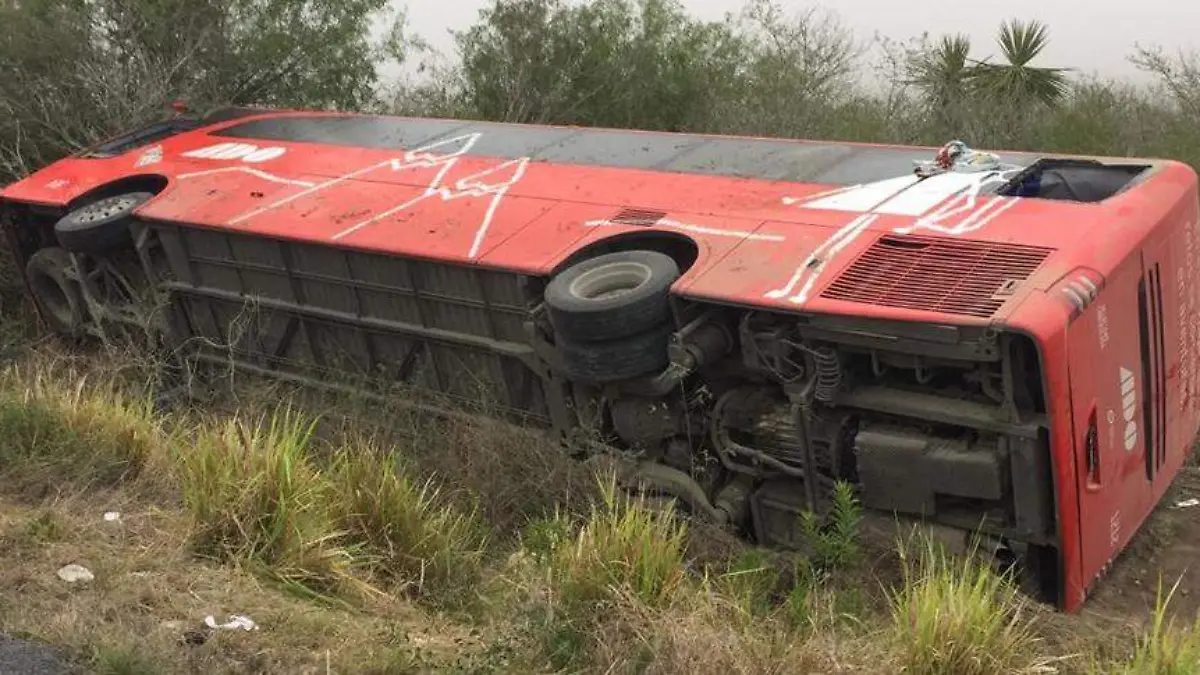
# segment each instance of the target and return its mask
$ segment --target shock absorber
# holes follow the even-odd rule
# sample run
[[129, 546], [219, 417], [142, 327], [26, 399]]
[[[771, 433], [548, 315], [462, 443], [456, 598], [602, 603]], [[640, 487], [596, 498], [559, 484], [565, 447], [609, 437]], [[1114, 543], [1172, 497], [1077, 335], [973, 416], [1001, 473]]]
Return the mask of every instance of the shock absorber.
[[815, 376], [813, 394], [815, 399], [824, 403], [833, 403], [842, 382], [842, 373], [839, 359], [835, 350], [826, 346], [807, 349], [812, 359]]

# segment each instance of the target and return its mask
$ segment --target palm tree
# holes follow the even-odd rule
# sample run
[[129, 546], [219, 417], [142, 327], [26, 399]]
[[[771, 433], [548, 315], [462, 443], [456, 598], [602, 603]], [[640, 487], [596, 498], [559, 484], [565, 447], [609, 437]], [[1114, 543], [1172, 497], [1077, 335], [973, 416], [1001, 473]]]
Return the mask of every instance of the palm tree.
[[1001, 51], [1006, 63], [977, 62], [973, 67], [972, 79], [979, 85], [978, 91], [1000, 99], [1020, 103], [1035, 101], [1048, 105], [1055, 105], [1065, 94], [1068, 87], [1066, 76], [1068, 69], [1058, 68], [1035, 67], [1030, 65], [1044, 50], [1048, 42], [1048, 28], [1036, 20], [1028, 23], [1013, 19], [1002, 24], [998, 38]]
[[964, 35], [942, 36], [934, 48], [913, 52], [908, 57], [906, 83], [914, 86], [923, 93], [926, 101], [937, 111], [946, 111], [969, 95], [975, 68], [969, 57], [971, 45], [969, 38]]

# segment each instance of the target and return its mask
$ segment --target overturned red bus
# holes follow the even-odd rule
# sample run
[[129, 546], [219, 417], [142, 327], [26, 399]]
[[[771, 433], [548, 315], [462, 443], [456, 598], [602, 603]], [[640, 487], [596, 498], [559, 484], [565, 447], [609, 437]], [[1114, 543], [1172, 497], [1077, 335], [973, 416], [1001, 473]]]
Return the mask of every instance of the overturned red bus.
[[[64, 159], [0, 191], [4, 227], [45, 324], [62, 335], [100, 334], [120, 322], [158, 326], [165, 342], [199, 360], [234, 364], [256, 373], [321, 385], [337, 373], [361, 373], [461, 400], [486, 394], [495, 410], [569, 438], [582, 428], [602, 435], [590, 448], [636, 457], [637, 478], [683, 501], [691, 513], [738, 529], [762, 545], [796, 544], [798, 512], [823, 509], [836, 482], [848, 481], [868, 508], [982, 533], [1018, 565], [1044, 599], [1073, 611], [1150, 513], [1185, 460], [1200, 422], [1200, 254], [1196, 173], [1174, 161], [1000, 155], [998, 166], [916, 174], [913, 162], [933, 157], [931, 149], [300, 112], [236, 110], [163, 122]], [[252, 304], [250, 329], [229, 330]]]

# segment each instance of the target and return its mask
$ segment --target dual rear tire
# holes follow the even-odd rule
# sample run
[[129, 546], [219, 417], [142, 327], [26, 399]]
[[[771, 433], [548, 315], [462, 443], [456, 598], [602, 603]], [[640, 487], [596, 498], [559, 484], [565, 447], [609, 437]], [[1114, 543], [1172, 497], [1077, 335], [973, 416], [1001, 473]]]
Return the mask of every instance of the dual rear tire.
[[51, 332], [67, 338], [78, 337], [85, 332], [88, 314], [80, 281], [70, 254], [102, 254], [131, 244], [129, 224], [134, 211], [155, 196], [149, 192], [127, 192], [93, 201], [70, 211], [55, 223], [54, 232], [58, 245], [39, 249], [30, 256], [25, 271], [33, 299], [43, 320]]
[[669, 306], [670, 287], [680, 275], [678, 264], [668, 256], [654, 251], [623, 251], [592, 258], [573, 265], [552, 279], [546, 288], [544, 298], [565, 374], [573, 380], [593, 384], [605, 384], [643, 376], [663, 369], [669, 364], [668, 345], [674, 327]]

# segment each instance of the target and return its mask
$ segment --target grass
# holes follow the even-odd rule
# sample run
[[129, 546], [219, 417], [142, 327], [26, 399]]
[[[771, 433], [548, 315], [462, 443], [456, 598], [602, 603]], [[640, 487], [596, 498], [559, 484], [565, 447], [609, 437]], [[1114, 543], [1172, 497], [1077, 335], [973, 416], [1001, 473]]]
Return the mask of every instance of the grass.
[[[482, 466], [430, 468], [423, 458], [437, 453], [362, 432], [319, 433], [317, 419], [288, 404], [253, 415], [157, 417], [114, 381], [101, 384], [77, 370], [36, 364], [9, 369], [0, 380], [0, 427], [16, 441], [5, 451], [4, 488], [0, 493], [0, 630], [60, 645], [92, 672], [645, 673], [886, 672], [941, 674], [1064, 672], [1126, 674], [1190, 672], [1200, 655], [1199, 626], [1169, 618], [1167, 592], [1141, 636], [1113, 630], [1081, 644], [1046, 641], [1038, 614], [1007, 580], [972, 558], [951, 558], [930, 542], [899, 548], [900, 583], [880, 594], [863, 585], [870, 560], [888, 553], [865, 548], [861, 538], [864, 515], [849, 486], [840, 486], [826, 518], [804, 517], [805, 555], [737, 547], [700, 565], [689, 553], [704, 535], [672, 512], [619, 491], [611, 476], [593, 477], [596, 487], [570, 490], [571, 500], [545, 514], [550, 488], [526, 502], [512, 500], [527, 520], [518, 537], [497, 536], [515, 517], [492, 518], [462, 495], [483, 479]], [[184, 645], [182, 635], [209, 613], [221, 617], [245, 612], [264, 628], [254, 633], [213, 633], [200, 645]], [[86, 565], [97, 577], [88, 585], [66, 588], [52, 572], [67, 561]], [[1096, 664], [1047, 656], [1051, 651], [1085, 653], [1102, 638], [1109, 658]], [[476, 429], [427, 436], [428, 445], [478, 436]], [[510, 477], [498, 471], [490, 495], [510, 494]], [[121, 510], [120, 522], [103, 522], [103, 512]], [[497, 438], [486, 453], [518, 442]], [[472, 602], [472, 612], [442, 612]], [[579, 509], [580, 495], [595, 497]]]
[[1161, 580], [1157, 588], [1157, 601], [1147, 630], [1138, 639], [1131, 658], [1126, 663], [1119, 662], [1094, 672], [1112, 675], [1192, 675], [1200, 670], [1200, 617], [1181, 626], [1168, 613], [1170, 602], [1179, 588], [1179, 580], [1164, 596]]
[[588, 614], [595, 610], [594, 604], [611, 601], [614, 593], [627, 592], [647, 607], [661, 607], [669, 605], [683, 582], [685, 565], [684, 552], [687, 528], [676, 516], [672, 506], [662, 510], [648, 508], [644, 502], [624, 494], [617, 488], [615, 478], [609, 477], [601, 485], [602, 502], [594, 507], [575, 538], [556, 547], [550, 560], [550, 573], [566, 605]]
[[134, 480], [152, 462], [159, 460], [166, 443], [165, 434], [148, 401], [107, 382], [49, 364], [33, 369], [26, 365], [12, 366], [0, 375], [0, 436], [5, 440], [0, 446], [0, 469], [5, 489], [18, 489], [42, 496], [64, 488], [83, 489], [112, 486]]
[[334, 490], [309, 455], [313, 423], [287, 409], [253, 423], [235, 419], [197, 433], [195, 445], [178, 453], [181, 485], [185, 504], [194, 521], [193, 546], [198, 553], [219, 559], [258, 565], [283, 582], [299, 590], [319, 594], [341, 591], [353, 578], [354, 558], [329, 506], [335, 503]]
[[972, 555], [956, 561], [945, 553], [931, 540], [925, 540], [915, 562], [902, 553], [905, 582], [892, 598], [892, 635], [903, 671], [916, 675], [1014, 673], [1042, 672], [1045, 661], [1037, 656], [1039, 643], [1027, 601], [1007, 578], [997, 574]]
[[368, 441], [360, 441], [338, 450], [329, 473], [331, 483], [334, 520], [350, 539], [360, 543], [375, 573], [411, 593], [445, 597], [447, 593], [465, 589], [480, 577], [487, 531], [472, 512], [463, 513], [445, 500], [433, 480], [418, 481], [400, 466], [394, 454], [381, 450]]

